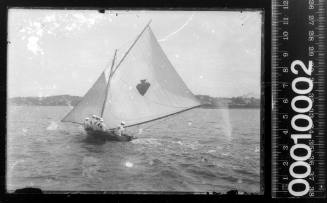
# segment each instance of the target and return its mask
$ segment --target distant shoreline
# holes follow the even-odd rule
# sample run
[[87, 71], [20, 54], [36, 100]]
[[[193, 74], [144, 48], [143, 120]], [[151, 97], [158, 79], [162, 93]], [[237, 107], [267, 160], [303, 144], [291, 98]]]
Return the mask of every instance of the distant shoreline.
[[[243, 96], [227, 98], [223, 97], [213, 97], [206, 95], [195, 95], [200, 102], [202, 106], [201, 108], [210, 109], [260, 109], [260, 99], [252, 97], [247, 97]], [[18, 106], [75, 106], [81, 101], [82, 97], [78, 96], [64, 95], [56, 95], [58, 96], [38, 97], [16, 97], [8, 99], [8, 104]]]

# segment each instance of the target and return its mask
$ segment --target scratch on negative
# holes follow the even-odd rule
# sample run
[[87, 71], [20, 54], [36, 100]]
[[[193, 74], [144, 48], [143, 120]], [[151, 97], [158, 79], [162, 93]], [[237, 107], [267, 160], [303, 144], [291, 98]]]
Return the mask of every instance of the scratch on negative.
[[169, 34], [163, 38], [158, 40], [160, 42], [168, 40], [168, 38], [169, 38], [181, 31], [184, 27], [188, 25], [188, 24], [192, 19], [194, 15], [195, 14], [192, 14], [181, 27], [180, 27], [175, 31]]

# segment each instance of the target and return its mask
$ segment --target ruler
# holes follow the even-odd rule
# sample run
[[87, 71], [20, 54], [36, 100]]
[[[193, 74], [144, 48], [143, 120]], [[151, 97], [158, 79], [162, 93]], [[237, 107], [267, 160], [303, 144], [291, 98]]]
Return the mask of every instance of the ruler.
[[327, 138], [326, 129], [326, 74], [327, 70], [326, 61], [326, 4], [325, 0], [272, 0], [272, 114], [272, 197], [301, 197], [314, 198], [326, 197], [326, 136]]

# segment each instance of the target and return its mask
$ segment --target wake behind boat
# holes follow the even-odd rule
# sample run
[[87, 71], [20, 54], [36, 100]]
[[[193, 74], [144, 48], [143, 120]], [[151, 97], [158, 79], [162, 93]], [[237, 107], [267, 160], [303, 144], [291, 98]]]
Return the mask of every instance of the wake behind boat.
[[[64, 122], [70, 122], [83, 125], [87, 134], [93, 136], [108, 136], [108, 140], [129, 141], [135, 138], [126, 132], [125, 128], [150, 122], [189, 110], [200, 106], [200, 102], [192, 93], [175, 70], [160, 46], [149, 25], [149, 22], [135, 40], [117, 64], [116, 61], [116, 49], [111, 65], [110, 70], [105, 69], [83, 98], [62, 120]], [[85, 118], [92, 118], [98, 121], [85, 125]]]

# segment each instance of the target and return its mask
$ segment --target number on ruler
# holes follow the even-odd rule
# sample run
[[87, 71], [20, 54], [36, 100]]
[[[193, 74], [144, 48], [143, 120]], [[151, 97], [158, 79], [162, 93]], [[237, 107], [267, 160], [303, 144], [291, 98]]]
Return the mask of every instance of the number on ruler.
[[308, 55], [311, 57], [315, 56], [314, 55], [314, 50], [315, 50], [313, 46], [309, 46], [308, 51]]
[[283, 164], [283, 166], [287, 167], [288, 165], [288, 161], [284, 161]]
[[284, 40], [288, 40], [288, 31], [283, 31], [282, 35], [283, 35], [282, 39]]
[[312, 41], [313, 42], [315, 40], [314, 35], [315, 34], [313, 30], [309, 30], [308, 33], [308, 41]]
[[283, 17], [283, 23], [284, 25], [288, 25], [289, 23], [289, 18], [287, 17]]
[[308, 17], [309, 23], [310, 25], [314, 25], [314, 15], [309, 15]]
[[308, 8], [310, 9], [314, 9], [314, 0], [309, 0], [308, 3], [309, 4]]
[[283, 10], [284, 9], [288, 9], [289, 2], [287, 1], [289, 0], [283, 0], [282, 3]]

